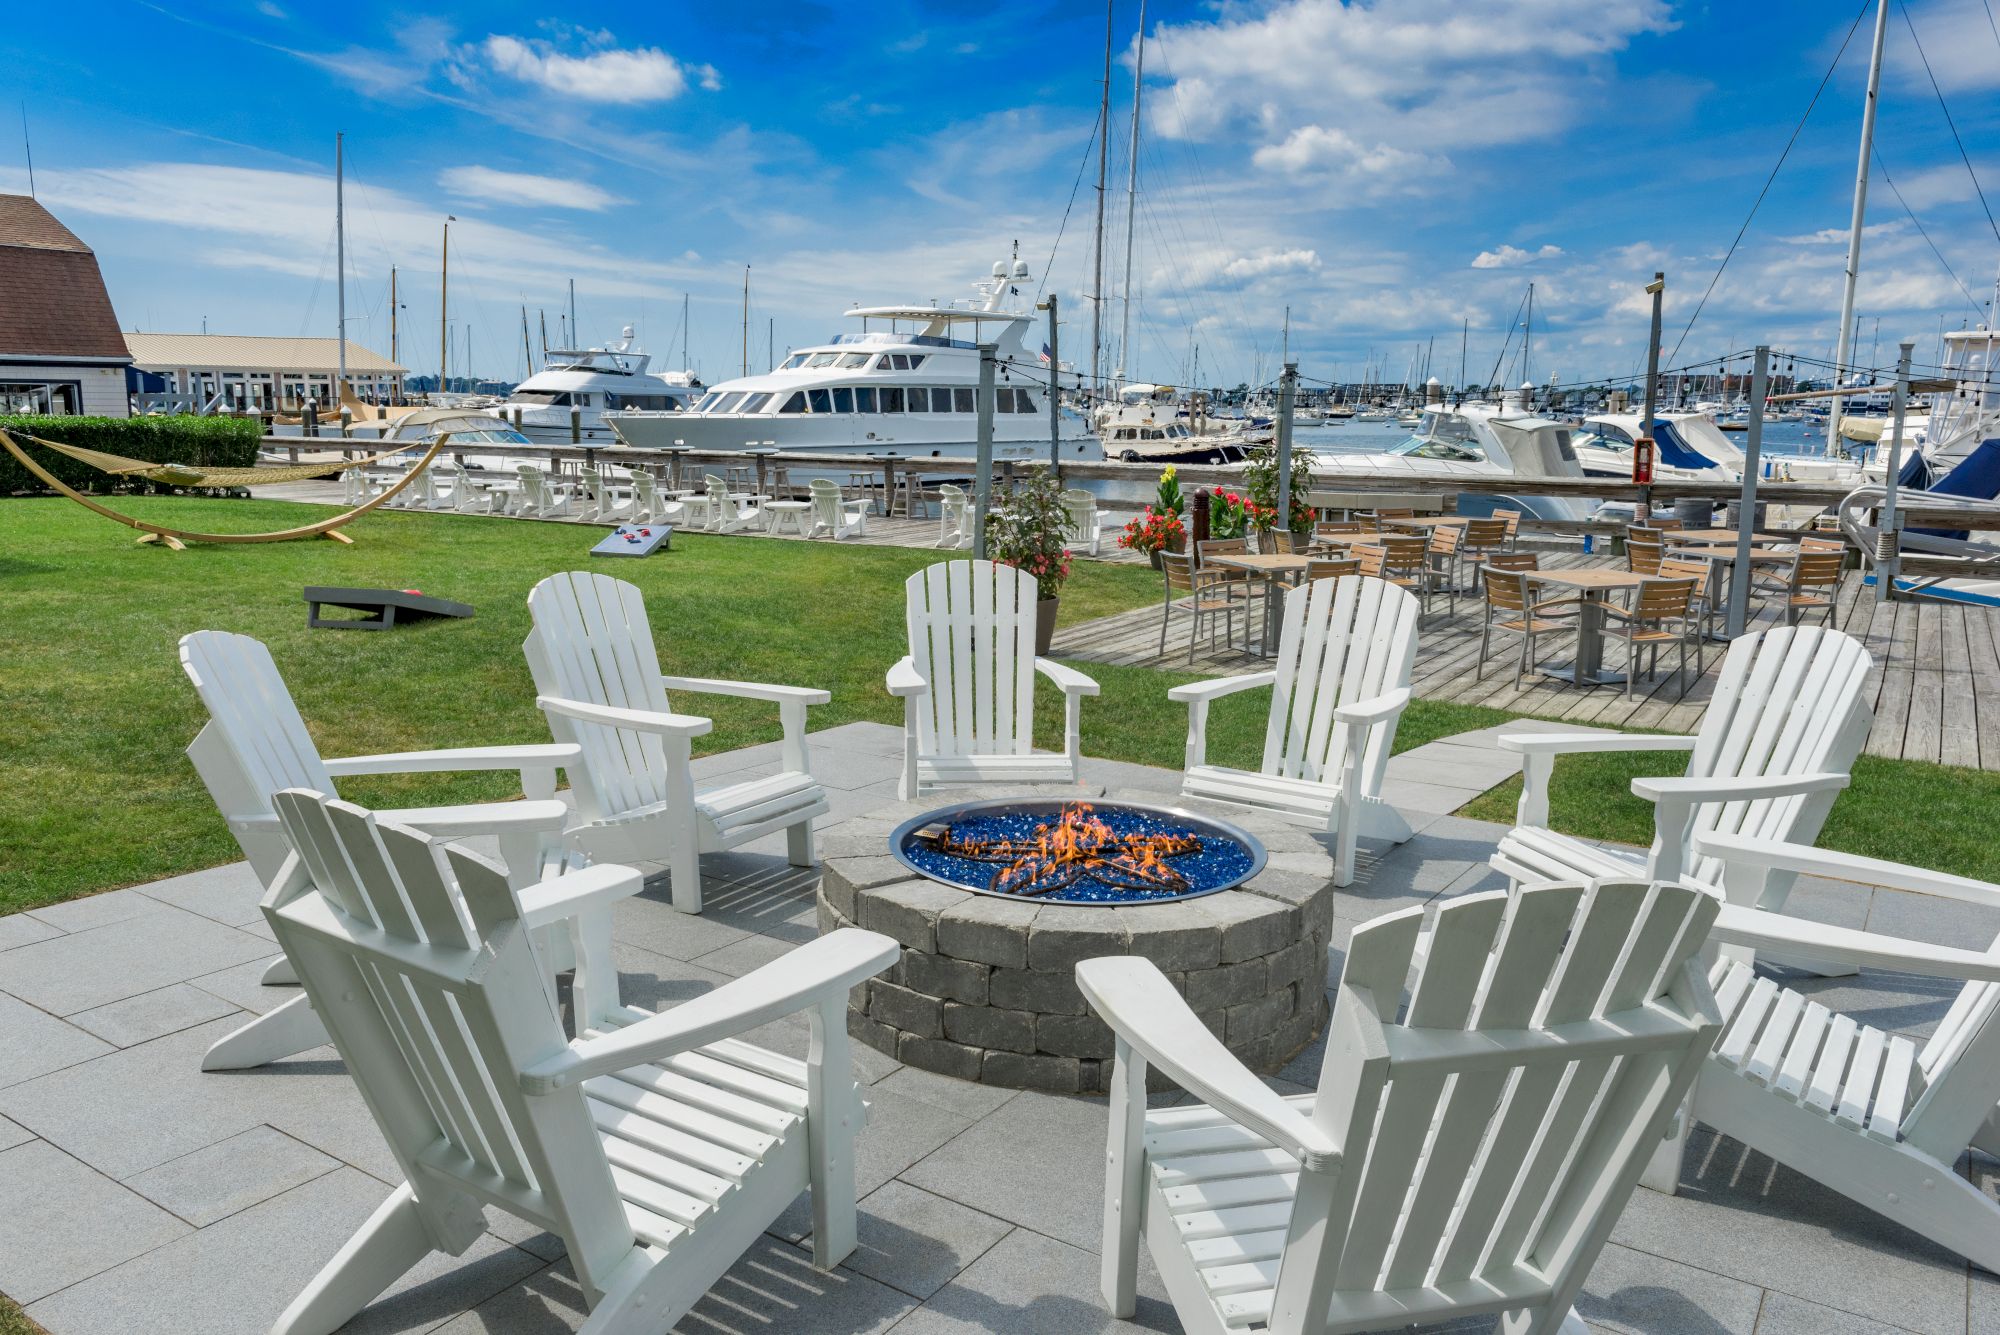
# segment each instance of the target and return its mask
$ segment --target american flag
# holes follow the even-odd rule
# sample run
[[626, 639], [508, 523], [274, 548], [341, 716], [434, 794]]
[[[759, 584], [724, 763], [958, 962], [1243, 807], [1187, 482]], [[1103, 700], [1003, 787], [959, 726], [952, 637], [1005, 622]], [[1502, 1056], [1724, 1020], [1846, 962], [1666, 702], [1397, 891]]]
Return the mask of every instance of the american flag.
[[1051, 350], [1046, 341], [1042, 346], [1039, 353], [1040, 362], [1047, 363], [1051, 362]]

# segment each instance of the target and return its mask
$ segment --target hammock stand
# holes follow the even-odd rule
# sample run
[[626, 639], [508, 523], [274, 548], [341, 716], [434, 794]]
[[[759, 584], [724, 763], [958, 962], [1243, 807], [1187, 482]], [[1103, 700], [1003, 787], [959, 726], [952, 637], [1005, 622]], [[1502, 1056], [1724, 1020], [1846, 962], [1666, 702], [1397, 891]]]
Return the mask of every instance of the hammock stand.
[[[46, 470], [19, 447], [11, 433], [0, 428], [0, 444], [29, 471], [60, 494], [109, 519], [141, 532], [140, 545], [158, 543], [172, 550], [183, 550], [186, 542], [234, 544], [272, 542], [320, 536], [351, 545], [354, 539], [336, 530], [397, 495], [423, 472], [449, 441], [451, 432], [441, 433], [427, 453], [392, 486], [360, 506], [316, 523], [268, 533], [244, 534], [210, 534], [166, 527], [124, 515], [79, 493]], [[202, 470], [129, 459], [24, 435], [25, 439], [83, 460], [112, 475], [139, 476], [170, 485], [223, 487], [326, 476], [369, 465], [402, 450], [393, 451], [342, 464], [265, 469], [224, 469]]]

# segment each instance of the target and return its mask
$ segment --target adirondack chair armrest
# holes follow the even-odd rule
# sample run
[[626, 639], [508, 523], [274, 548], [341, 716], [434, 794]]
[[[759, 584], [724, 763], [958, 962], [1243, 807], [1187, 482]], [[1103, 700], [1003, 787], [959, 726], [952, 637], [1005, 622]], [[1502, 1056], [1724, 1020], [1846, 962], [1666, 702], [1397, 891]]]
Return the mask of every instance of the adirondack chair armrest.
[[895, 663], [888, 671], [886, 682], [887, 690], [892, 696], [911, 697], [927, 693], [930, 684], [915, 668], [913, 658], [906, 656]]
[[639, 892], [643, 886], [644, 875], [635, 868], [613, 864], [604, 864], [584, 868], [538, 882], [519, 891], [522, 923], [531, 929], [566, 921], [586, 911], [609, 908], [616, 902]]
[[1527, 756], [1598, 752], [1636, 752], [1692, 749], [1697, 739], [1683, 736], [1608, 733], [1530, 733], [1502, 734], [1496, 739], [1500, 748]]
[[1324, 1170], [1339, 1156], [1340, 1145], [1310, 1119], [1296, 1110], [1233, 1055], [1196, 1015], [1155, 964], [1141, 956], [1091, 958], [1076, 965], [1076, 981], [1093, 1008], [1121, 1041], [1184, 1088], [1243, 1126], [1300, 1158], [1309, 1170]]
[[1101, 689], [1100, 684], [1084, 673], [1048, 658], [1038, 657], [1034, 660], [1035, 670], [1047, 677], [1068, 696], [1099, 696]]
[[382, 754], [323, 760], [325, 770], [332, 777], [418, 773], [553, 768], [569, 765], [579, 759], [582, 747], [574, 743], [550, 743], [509, 746], [479, 747]]
[[1631, 780], [1631, 791], [1637, 796], [1656, 803], [1749, 800], [1802, 795], [1843, 789], [1851, 782], [1847, 774], [1818, 774], [1726, 777], [1641, 777]]
[[1729, 905], [1721, 909], [1709, 933], [1711, 942], [1772, 951], [1778, 955], [1848, 963], [1858, 966], [1975, 982], [2000, 982], [2000, 959], [1983, 952], [1941, 946], [1859, 929], [1845, 928], [1768, 911]]
[[1355, 726], [1373, 726], [1394, 717], [1406, 708], [1412, 696], [1411, 688], [1400, 687], [1374, 698], [1350, 704], [1344, 703], [1334, 709], [1334, 719]]
[[831, 692], [822, 689], [716, 679], [663, 675], [660, 680], [667, 689], [762, 700], [783, 704], [788, 703], [811, 705], [825, 704], [831, 700]]
[[1186, 684], [1170, 688], [1169, 700], [1193, 704], [1205, 704], [1209, 701], [1242, 691], [1271, 686], [1275, 683], [1277, 673], [1273, 670]]
[[1191, 770], [1204, 764], [1206, 759], [1206, 723], [1209, 705], [1213, 700], [1244, 691], [1273, 686], [1276, 680], [1275, 669], [1260, 672], [1191, 683], [1169, 689], [1169, 699], [1187, 703], [1189, 710], [1189, 723], [1184, 755], [1184, 765]]
[[438, 838], [460, 838], [483, 835], [554, 833], [563, 830], [573, 815], [562, 801], [549, 799], [512, 802], [475, 803], [461, 806], [378, 810], [376, 814], [383, 821], [407, 826]]
[[1731, 802], [1835, 792], [1846, 787], [1850, 780], [1844, 773], [1729, 777], [1642, 777], [1631, 780], [1632, 793], [1655, 804], [1656, 841], [1650, 872], [1657, 880], [1678, 881], [1686, 871], [1685, 856], [1690, 847], [1697, 804], [1704, 802]]
[[544, 712], [602, 725], [672, 736], [691, 738], [707, 734], [713, 727], [712, 720], [702, 717], [606, 706], [548, 696], [538, 696], [536, 703]]
[[654, 1062], [749, 1030], [804, 1009], [831, 1001], [843, 1005], [850, 988], [884, 971], [898, 959], [901, 948], [894, 939], [863, 929], [844, 928], [805, 944], [781, 959], [676, 1007], [601, 1036], [576, 1040], [560, 1053], [522, 1071], [521, 1087], [528, 1095], [544, 1095], [642, 1063]]
[[1727, 866], [1740, 865], [1814, 875], [2000, 908], [2000, 885], [1894, 862], [1752, 836], [1710, 832], [1695, 836], [1696, 851], [1717, 858]]

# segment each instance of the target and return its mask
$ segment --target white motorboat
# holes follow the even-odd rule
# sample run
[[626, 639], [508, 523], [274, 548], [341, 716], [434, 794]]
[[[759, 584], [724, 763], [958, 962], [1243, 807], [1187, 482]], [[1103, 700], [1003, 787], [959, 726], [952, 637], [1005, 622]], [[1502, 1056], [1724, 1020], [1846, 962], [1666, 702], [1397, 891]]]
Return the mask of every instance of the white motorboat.
[[1272, 439], [1269, 430], [1254, 430], [1241, 419], [1222, 420], [1207, 414], [1204, 396], [1198, 394], [1184, 402], [1173, 387], [1150, 384], [1125, 385], [1116, 402], [1100, 405], [1092, 415], [1092, 424], [1106, 458], [1129, 462], [1197, 462], [1222, 463], [1242, 461], [1251, 445]]
[[1415, 479], [1509, 476], [1519, 480], [1519, 489], [1496, 493], [1464, 491], [1457, 496], [1457, 513], [1482, 518], [1501, 508], [1517, 510], [1529, 517], [1548, 520], [1583, 520], [1592, 517], [1592, 501], [1534, 492], [1536, 479], [1581, 478], [1585, 475], [1572, 447], [1569, 426], [1525, 412], [1519, 396], [1511, 393], [1502, 404], [1426, 405], [1420, 431], [1408, 441], [1386, 452], [1318, 454], [1313, 470], [1316, 483], [1338, 489], [1345, 474], [1405, 474]]
[[[768, 447], [782, 452], [974, 459], [977, 442], [976, 392], [979, 380], [981, 344], [994, 344], [996, 361], [993, 454], [997, 460], [1046, 460], [1050, 452], [1049, 362], [1026, 345], [1035, 314], [1018, 300], [1029, 273], [1025, 261], [995, 263], [990, 280], [975, 285], [976, 298], [961, 304], [858, 307], [846, 312], [862, 329], [798, 350], [772, 371], [718, 383], [686, 412], [620, 411], [606, 413], [606, 422], [622, 441], [634, 447], [725, 451]], [[1057, 443], [1064, 459], [1099, 458], [1097, 446], [1080, 418], [1063, 409]]]
[[636, 348], [632, 326], [626, 326], [617, 345], [602, 348], [549, 350], [543, 369], [522, 382], [510, 397], [488, 411], [517, 425], [520, 432], [536, 444], [567, 444], [572, 442], [572, 412], [575, 408], [575, 436], [582, 444], [610, 445], [617, 439], [604, 414], [624, 410], [641, 410], [677, 415], [691, 403], [703, 386], [687, 372], [650, 372], [650, 356]]

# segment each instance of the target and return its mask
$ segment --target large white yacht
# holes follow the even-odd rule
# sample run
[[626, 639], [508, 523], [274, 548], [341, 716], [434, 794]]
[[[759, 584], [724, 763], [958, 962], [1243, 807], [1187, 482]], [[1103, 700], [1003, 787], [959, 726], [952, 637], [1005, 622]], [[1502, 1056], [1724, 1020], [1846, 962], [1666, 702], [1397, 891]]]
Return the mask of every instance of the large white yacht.
[[[845, 314], [861, 322], [860, 332], [835, 335], [829, 342], [799, 349], [770, 372], [717, 383], [688, 412], [622, 411], [606, 413], [605, 422], [633, 447], [726, 450], [769, 447], [785, 452], [973, 459], [976, 449], [976, 390], [980, 372], [979, 343], [996, 345], [995, 459], [1046, 460], [1049, 452], [1049, 363], [1026, 343], [1035, 314], [1018, 301], [1030, 273], [1024, 261], [998, 262], [970, 301], [951, 305], [855, 307]], [[1064, 459], [1101, 457], [1082, 420], [1063, 411], [1058, 444]]]
[[1428, 404], [1423, 408], [1420, 429], [1411, 439], [1385, 452], [1319, 453], [1314, 466], [1315, 481], [1326, 488], [1340, 488], [1342, 474], [1407, 474], [1413, 478], [1509, 475], [1519, 480], [1519, 490], [1500, 493], [1462, 491], [1457, 498], [1457, 512], [1481, 518], [1500, 508], [1517, 510], [1529, 517], [1551, 520], [1581, 520], [1590, 518], [1596, 503], [1584, 499], [1535, 493], [1535, 480], [1585, 476], [1573, 450], [1569, 426], [1527, 412], [1519, 395], [1509, 394], [1502, 403]]
[[543, 369], [522, 382], [512, 395], [489, 412], [517, 425], [521, 433], [537, 444], [568, 444], [572, 440], [571, 408], [576, 406], [579, 432], [582, 444], [615, 445], [613, 429], [603, 420], [607, 411], [634, 409], [676, 414], [692, 402], [703, 386], [687, 372], [650, 372], [650, 356], [636, 348], [632, 326], [624, 327], [619, 343], [606, 348], [548, 350]]

